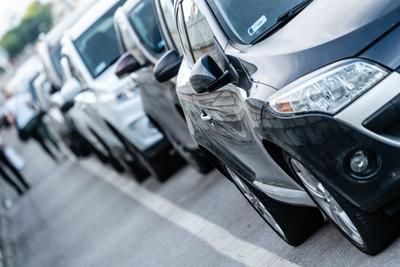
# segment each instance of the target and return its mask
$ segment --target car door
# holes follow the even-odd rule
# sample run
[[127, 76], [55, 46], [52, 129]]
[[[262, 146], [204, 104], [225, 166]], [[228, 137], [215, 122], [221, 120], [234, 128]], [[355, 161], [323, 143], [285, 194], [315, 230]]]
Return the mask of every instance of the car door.
[[[106, 154], [107, 152], [92, 131], [90, 115], [90, 110], [92, 110], [95, 103], [96, 99], [92, 91], [87, 90], [82, 90], [74, 99], [74, 105], [68, 112], [65, 116], [72, 119], [78, 130], [96, 149]], [[69, 56], [64, 54], [61, 59], [61, 66], [63, 75], [64, 84], [71, 79], [75, 79], [80, 85], [83, 89], [84, 85], [84, 80], [81, 74], [77, 70], [74, 66]]]
[[152, 0], [137, 1], [137, 3], [132, 9], [121, 12], [123, 10], [118, 10], [115, 19], [120, 42], [120, 49], [122, 53], [129, 52], [142, 67], [131, 74], [132, 79], [137, 83], [141, 91], [141, 96], [145, 112], [154, 120], [160, 121], [161, 114], [166, 112], [157, 112], [168, 104], [165, 103], [168, 88], [160, 84], [155, 79], [153, 73], [153, 64], [165, 51], [165, 46], [157, 26], [154, 13], [154, 8]]
[[[286, 183], [283, 187], [297, 189], [299, 188], [288, 179], [280, 179], [287, 174], [277, 166], [265, 149], [257, 134], [261, 116], [262, 103], [251, 98], [249, 94], [251, 87], [260, 86], [251, 82], [246, 75], [241, 75], [244, 71], [235, 55], [225, 56], [228, 51], [224, 51], [216, 41], [207, 21], [194, 0], [184, 0], [179, 2], [176, 9], [177, 23], [186, 60], [182, 65], [178, 78], [177, 90], [194, 136], [198, 143], [214, 154], [225, 164], [256, 185], [275, 185]], [[222, 70], [229, 70], [236, 74], [235, 81], [215, 90], [210, 91], [196, 92], [190, 81], [196, 62], [206, 55], [210, 56]]]
[[131, 74], [132, 79], [136, 82], [141, 90], [141, 96], [146, 114], [151, 118], [153, 122], [159, 126], [168, 137], [171, 142], [186, 145], [190, 148], [197, 147], [188, 133], [186, 123], [176, 106], [178, 102], [174, 82], [159, 83], [154, 76], [154, 65], [166, 51], [166, 45], [157, 23], [155, 8], [153, 0], [144, 0], [138, 2], [132, 9], [123, 12], [118, 11], [115, 18], [118, 33], [119, 33], [122, 52], [130, 52], [142, 67], [138, 70]]

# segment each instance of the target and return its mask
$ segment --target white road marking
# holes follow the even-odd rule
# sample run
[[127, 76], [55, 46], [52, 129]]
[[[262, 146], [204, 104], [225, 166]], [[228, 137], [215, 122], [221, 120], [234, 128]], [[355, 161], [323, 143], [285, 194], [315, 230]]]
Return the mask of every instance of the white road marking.
[[80, 165], [116, 188], [128, 196], [167, 220], [191, 233], [215, 249], [219, 253], [247, 266], [263, 267], [268, 266], [287, 266], [293, 267], [297, 265], [265, 249], [240, 239], [236, 237], [223, 228], [205, 219], [178, 206], [148, 190], [134, 181], [107, 168], [93, 161], [82, 161]]

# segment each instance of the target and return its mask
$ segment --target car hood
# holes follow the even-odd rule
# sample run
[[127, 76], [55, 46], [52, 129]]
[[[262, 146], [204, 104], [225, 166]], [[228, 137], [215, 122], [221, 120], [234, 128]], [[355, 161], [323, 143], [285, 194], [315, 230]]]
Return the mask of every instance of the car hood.
[[269, 37], [253, 46], [239, 56], [242, 61], [255, 65], [255, 71], [252, 75], [253, 79], [278, 89], [308, 73], [313, 71], [323, 66], [342, 59], [356, 56], [393, 27], [400, 21], [400, 0], [394, 0], [336, 0], [332, 1], [314, 0], [311, 4], [285, 26]]

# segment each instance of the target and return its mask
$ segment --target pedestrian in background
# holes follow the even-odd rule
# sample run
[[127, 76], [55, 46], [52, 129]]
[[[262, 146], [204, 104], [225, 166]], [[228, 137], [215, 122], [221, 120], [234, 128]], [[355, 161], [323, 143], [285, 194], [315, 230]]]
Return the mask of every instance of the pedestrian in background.
[[14, 95], [7, 91], [3, 92], [6, 99], [6, 103], [4, 107], [5, 112], [8, 123], [15, 125], [18, 131], [18, 134], [21, 140], [26, 141], [30, 138], [32, 138], [38, 142], [44, 150], [53, 160], [58, 161], [56, 154], [52, 150], [47, 143], [53, 144], [52, 145], [56, 151], [60, 151], [57, 141], [52, 137], [42, 119], [44, 114], [37, 112], [31, 100], [29, 93], [19, 93]]
[[[30, 186], [22, 175], [17, 169], [11, 161], [10, 161], [5, 152], [6, 147], [1, 137], [0, 138], [0, 176], [20, 195], [22, 195], [26, 193], [30, 188]], [[10, 172], [14, 175], [15, 179], [11, 178]], [[8, 169], [8, 171], [5, 170]]]

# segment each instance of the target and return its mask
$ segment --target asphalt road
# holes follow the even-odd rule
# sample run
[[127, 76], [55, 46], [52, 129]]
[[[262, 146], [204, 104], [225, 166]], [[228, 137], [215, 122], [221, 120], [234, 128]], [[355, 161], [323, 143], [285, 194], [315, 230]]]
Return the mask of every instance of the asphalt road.
[[160, 184], [151, 178], [140, 186], [127, 176], [117, 174], [108, 168], [92, 159], [76, 162], [70, 160], [56, 165], [47, 158], [35, 144], [20, 145], [10, 135], [5, 138], [25, 157], [27, 164], [24, 173], [33, 186], [32, 191], [20, 200], [2, 183], [2, 189], [6, 191], [6, 197], [15, 201], [13, 207], [7, 211], [7, 239], [13, 251], [12, 260], [13, 266], [45, 267], [130, 266], [297, 266], [399, 266], [400, 242], [399, 240], [378, 256], [372, 257], [361, 254], [346, 241], [332, 225], [327, 224], [302, 245], [296, 248], [291, 247], [282, 242], [247, 203], [232, 184], [215, 171], [206, 176], [202, 176], [188, 166], [176, 173], [167, 183]]

